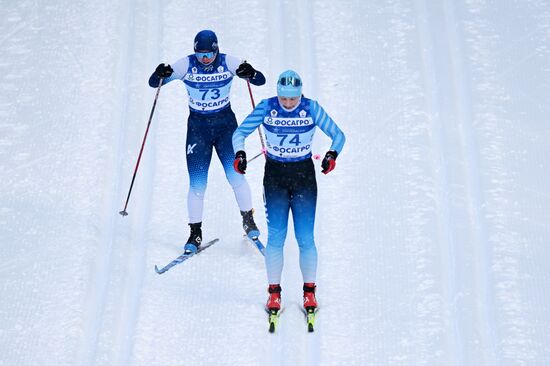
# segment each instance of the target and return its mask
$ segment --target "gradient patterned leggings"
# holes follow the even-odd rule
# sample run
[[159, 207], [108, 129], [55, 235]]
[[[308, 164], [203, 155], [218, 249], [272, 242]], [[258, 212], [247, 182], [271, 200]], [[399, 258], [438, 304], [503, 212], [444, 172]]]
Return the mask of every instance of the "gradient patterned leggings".
[[304, 282], [315, 282], [317, 266], [317, 251], [314, 240], [314, 228], [317, 194], [317, 187], [313, 162], [311, 159], [296, 162], [282, 163], [268, 158], [265, 167], [264, 182], [264, 202], [266, 210], [268, 229], [268, 239], [265, 258], [267, 274], [269, 284], [280, 284], [284, 261], [283, 250], [287, 232], [289, 212], [292, 211], [296, 239], [298, 243], [300, 255], [299, 262]]
[[234, 158], [232, 142], [232, 136], [237, 126], [236, 118], [230, 107], [223, 111], [209, 115], [200, 115], [196, 113], [191, 113], [188, 119], [188, 124], [186, 144], [186, 157], [190, 183], [188, 195], [188, 207], [189, 223], [202, 222], [204, 195], [206, 190], [209, 170], [213, 150], [214, 148], [222, 165], [227, 179], [232, 187], [240, 210], [247, 211], [252, 210], [251, 192], [248, 184], [244, 176], [235, 172], [232, 165]]

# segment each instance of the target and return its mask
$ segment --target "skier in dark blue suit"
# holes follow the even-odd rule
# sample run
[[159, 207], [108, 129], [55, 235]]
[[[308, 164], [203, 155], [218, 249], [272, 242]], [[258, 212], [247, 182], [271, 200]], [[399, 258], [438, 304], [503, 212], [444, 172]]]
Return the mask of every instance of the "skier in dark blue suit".
[[186, 142], [187, 150], [186, 158], [190, 182], [188, 201], [189, 224], [192, 231], [184, 249], [187, 253], [196, 252], [202, 240], [202, 220], [204, 196], [207, 184], [208, 171], [214, 147], [223, 166], [227, 179], [232, 187], [243, 218], [243, 227], [248, 236], [255, 237], [260, 235], [253, 218], [251, 194], [249, 186], [245, 178], [233, 170], [232, 165], [234, 155], [231, 138], [238, 125], [230, 104], [230, 87], [234, 76], [249, 80], [253, 85], [262, 85], [266, 83], [263, 74], [241, 59], [219, 52], [218, 41], [215, 33], [209, 30], [203, 30], [197, 34], [194, 40], [194, 49], [195, 53], [180, 59], [171, 65], [159, 64], [149, 80], [150, 87], [158, 87], [162, 76], [163, 85], [177, 79], [182, 80], [188, 92], [189, 116]]
[[332, 139], [332, 145], [322, 161], [322, 171], [325, 175], [335, 168], [337, 155], [341, 152], [346, 137], [317, 101], [306, 98], [302, 95], [302, 82], [300, 76], [292, 70], [287, 70], [279, 76], [277, 87], [277, 96], [262, 101], [244, 121], [233, 134], [233, 147], [236, 152], [234, 163], [235, 170], [244, 175], [247, 163], [244, 142], [245, 138], [261, 125], [265, 131], [267, 152], [263, 186], [268, 228], [268, 239], [265, 258], [270, 295], [266, 306], [269, 310], [276, 311], [280, 310], [280, 283], [283, 266], [283, 247], [287, 232], [289, 211], [292, 211], [295, 233], [300, 252], [299, 261], [304, 283], [304, 308], [309, 311], [314, 310], [318, 305], [315, 297], [317, 261], [317, 252], [314, 240], [314, 227], [317, 193], [317, 187], [311, 147], [316, 126]]

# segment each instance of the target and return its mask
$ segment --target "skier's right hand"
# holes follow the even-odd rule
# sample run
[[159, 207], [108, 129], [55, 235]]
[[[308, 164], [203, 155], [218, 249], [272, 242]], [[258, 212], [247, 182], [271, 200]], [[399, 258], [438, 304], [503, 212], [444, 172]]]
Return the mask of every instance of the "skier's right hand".
[[245, 151], [239, 150], [241, 151], [237, 151], [233, 165], [234, 168], [237, 173], [241, 174], [245, 174], [245, 173], [247, 166], [247, 162], [246, 155]]
[[172, 67], [168, 64], [165, 65], [164, 63], [158, 65], [155, 71], [155, 75], [159, 77], [160, 78], [166, 78], [171, 76], [173, 72], [173, 71]]

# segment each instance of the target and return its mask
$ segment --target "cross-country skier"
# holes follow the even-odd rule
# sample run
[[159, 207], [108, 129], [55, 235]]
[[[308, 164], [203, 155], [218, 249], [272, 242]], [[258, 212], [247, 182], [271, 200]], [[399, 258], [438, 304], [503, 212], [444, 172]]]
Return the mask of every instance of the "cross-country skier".
[[209, 165], [214, 147], [223, 166], [227, 179], [232, 187], [243, 218], [243, 227], [248, 236], [258, 236], [259, 232], [253, 218], [251, 194], [249, 186], [245, 178], [232, 169], [233, 155], [231, 137], [238, 125], [230, 104], [230, 87], [234, 76], [249, 80], [254, 85], [265, 85], [265, 77], [261, 72], [256, 70], [249, 64], [236, 57], [219, 52], [217, 35], [212, 30], [201, 30], [194, 39], [194, 54], [181, 58], [171, 65], [167, 64], [159, 64], [149, 80], [149, 86], [159, 87], [160, 77], [164, 78], [163, 85], [177, 79], [182, 80], [188, 92], [189, 115], [186, 142], [187, 150], [186, 159], [190, 182], [188, 197], [188, 212], [191, 231], [189, 238], [184, 248], [186, 253], [195, 253], [202, 242], [202, 232], [201, 228], [203, 211], [204, 195], [206, 189]]
[[279, 310], [281, 305], [281, 277], [283, 266], [283, 248], [287, 232], [288, 217], [291, 209], [293, 218], [296, 238], [299, 246], [300, 256], [299, 261], [304, 283], [303, 305], [306, 310], [314, 310], [317, 306], [315, 294], [316, 284], [317, 252], [314, 240], [314, 227], [317, 193], [317, 186], [311, 148], [315, 127], [318, 127], [333, 140], [330, 149], [325, 155], [321, 165], [323, 174], [327, 174], [335, 168], [337, 157], [341, 151], [345, 142], [344, 134], [316, 101], [302, 96], [302, 82], [300, 76], [290, 69], [279, 76], [277, 86], [277, 96], [262, 101], [243, 122], [233, 134], [233, 147], [235, 151], [234, 169], [244, 175], [247, 165], [246, 154], [244, 150], [244, 141], [260, 124], [264, 127], [267, 149], [263, 186], [268, 229], [268, 239], [265, 257], [268, 281], [269, 296], [266, 307], [270, 310]]

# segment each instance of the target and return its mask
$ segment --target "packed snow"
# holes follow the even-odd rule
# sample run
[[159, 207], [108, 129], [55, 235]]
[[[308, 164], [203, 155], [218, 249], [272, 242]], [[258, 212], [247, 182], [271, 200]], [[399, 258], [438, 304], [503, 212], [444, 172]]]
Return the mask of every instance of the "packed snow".
[[[550, 103], [550, 3], [546, 0], [412, 0], [144, 1], [3, 1], [0, 25], [0, 166], [0, 365], [117, 365], [550, 365], [550, 224]], [[347, 142], [331, 174], [317, 174], [319, 190], [315, 235], [319, 253], [318, 292], [320, 307], [315, 333], [308, 333], [301, 309], [302, 284], [293, 229], [287, 237], [282, 285], [284, 310], [277, 332], [270, 335], [263, 306], [268, 295], [263, 256], [244, 239], [239, 211], [217, 158], [211, 162], [202, 233], [206, 240], [220, 238], [218, 244], [160, 276], [153, 270], [180, 255], [188, 234], [186, 202], [188, 183], [185, 155], [187, 96], [182, 82], [172, 82], [161, 89], [126, 216], [120, 217], [155, 94], [146, 82], [158, 63], [170, 63], [192, 52], [192, 39], [203, 28], [217, 32], [221, 52], [241, 57], [266, 74], [267, 84], [252, 89], [255, 101], [275, 95], [277, 74], [291, 67], [303, 76], [305, 96], [318, 100], [346, 134]], [[268, 242], [262, 195], [263, 157], [250, 163], [247, 173], [263, 241]], [[252, 109], [245, 81], [234, 79], [231, 103], [240, 123]], [[315, 137], [314, 153], [324, 155], [331, 142], [320, 130]], [[260, 140], [255, 134], [246, 141], [249, 155], [260, 152]]]

